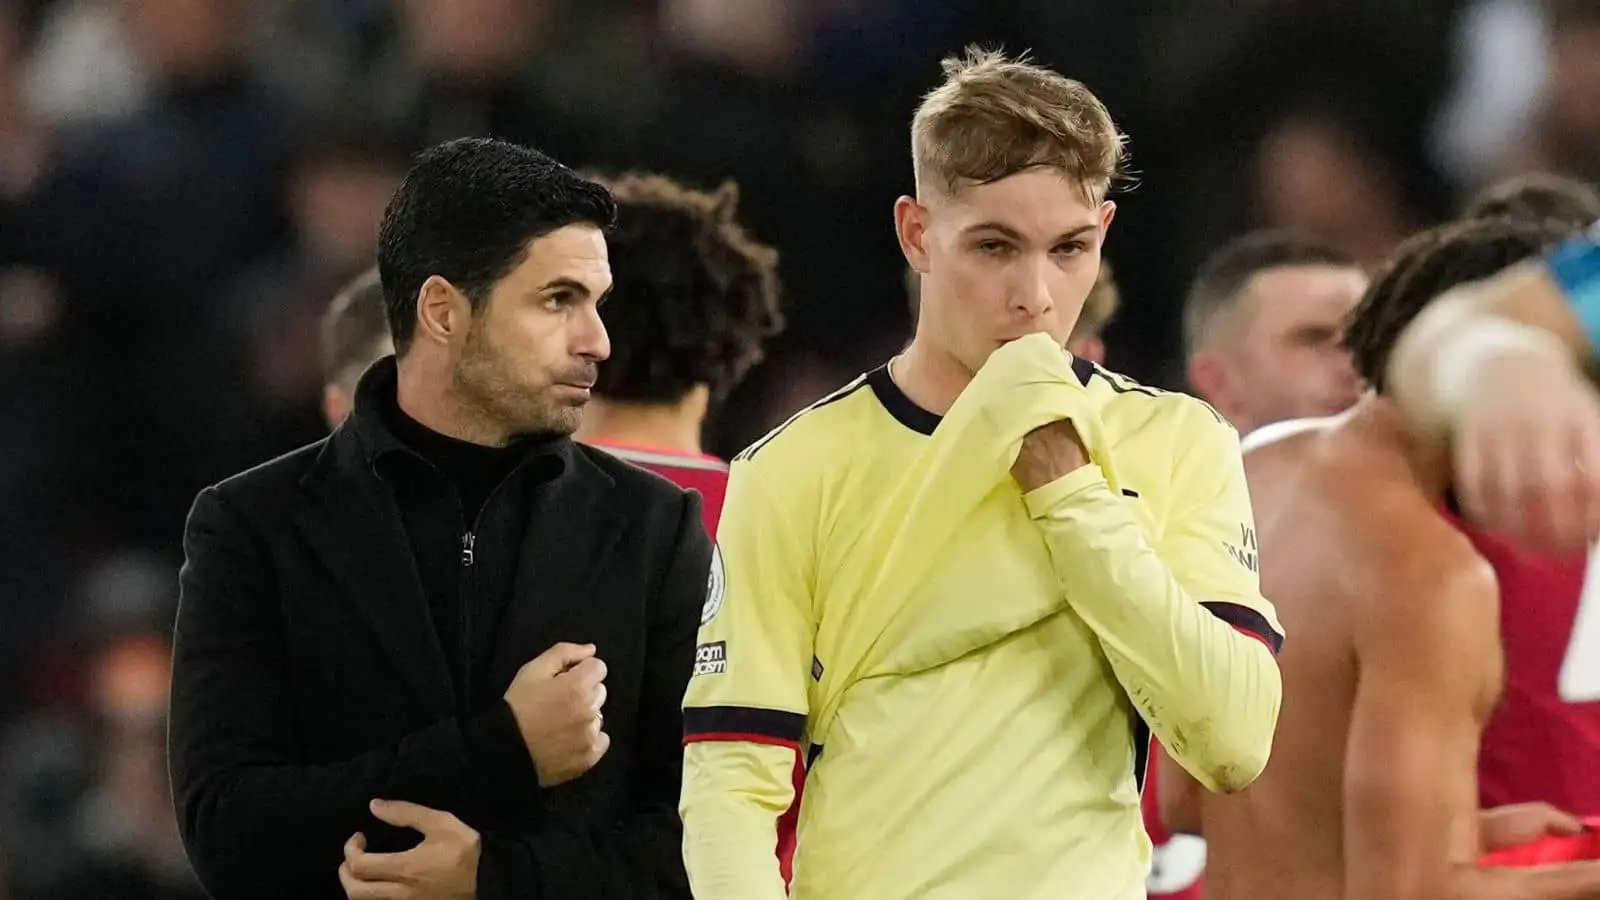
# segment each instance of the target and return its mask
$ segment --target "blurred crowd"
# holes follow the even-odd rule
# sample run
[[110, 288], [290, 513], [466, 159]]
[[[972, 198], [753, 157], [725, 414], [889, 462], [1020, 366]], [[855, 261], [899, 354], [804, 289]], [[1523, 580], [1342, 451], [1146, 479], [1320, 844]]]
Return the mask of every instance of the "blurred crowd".
[[1091, 86], [1129, 134], [1137, 176], [1113, 195], [1120, 208], [1108, 247], [1124, 302], [1106, 337], [1110, 366], [1160, 387], [1184, 388], [1180, 303], [1200, 259], [1229, 238], [1257, 225], [1300, 226], [1370, 264], [1419, 227], [1450, 216], [1469, 193], [1506, 173], [1545, 168], [1600, 182], [1600, 0], [1007, 0], [0, 0], [0, 563], [0, 897], [197, 897], [172, 825], [162, 751], [168, 641], [184, 512], [201, 486], [323, 435], [316, 324], [332, 292], [371, 263], [377, 221], [412, 151], [450, 137], [487, 134], [531, 144], [576, 167], [604, 172], [651, 168], [705, 186], [736, 179], [752, 230], [781, 249], [787, 329], [762, 367], [715, 414], [707, 449], [728, 456], [780, 418], [893, 351], [908, 335], [911, 307], [889, 213], [893, 197], [911, 188], [906, 123], [940, 56], [971, 41], [1019, 49]]

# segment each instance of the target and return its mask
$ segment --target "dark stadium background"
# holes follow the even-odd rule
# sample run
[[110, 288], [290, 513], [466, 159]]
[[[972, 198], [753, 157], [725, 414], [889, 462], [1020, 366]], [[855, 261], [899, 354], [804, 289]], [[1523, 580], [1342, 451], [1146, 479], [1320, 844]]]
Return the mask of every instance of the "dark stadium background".
[[1120, 209], [1109, 245], [1125, 304], [1109, 335], [1111, 365], [1159, 386], [1177, 387], [1178, 305], [1186, 279], [1203, 253], [1253, 224], [1303, 225], [1374, 261], [1409, 231], [1449, 214], [1464, 195], [1496, 176], [1540, 166], [1600, 180], [1600, 2], [1494, 0], [379, 0], [0, 0], [0, 868], [0, 897], [191, 897], [161, 775], [166, 648], [183, 516], [200, 486], [322, 435], [314, 324], [331, 291], [368, 262], [377, 216], [410, 151], [454, 135], [494, 135], [530, 143], [579, 168], [653, 168], [706, 185], [737, 179], [753, 229], [781, 248], [790, 328], [767, 362], [717, 416], [710, 449], [730, 454], [773, 422], [894, 349], [907, 336], [907, 296], [890, 225], [891, 201], [909, 186], [907, 123], [917, 95], [937, 78], [937, 58], [971, 41], [1021, 49], [1092, 86], [1128, 131], [1138, 180], [1116, 196]]

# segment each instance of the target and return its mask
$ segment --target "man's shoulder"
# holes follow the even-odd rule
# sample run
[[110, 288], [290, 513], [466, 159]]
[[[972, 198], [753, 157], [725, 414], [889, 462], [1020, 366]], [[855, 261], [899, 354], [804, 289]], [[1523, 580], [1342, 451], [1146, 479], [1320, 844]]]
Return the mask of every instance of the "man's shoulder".
[[210, 493], [233, 505], [282, 507], [290, 503], [330, 445], [331, 438], [323, 438], [233, 475], [207, 488], [204, 493]]
[[1104, 414], [1131, 424], [1140, 424], [1148, 422], [1181, 423], [1189, 427], [1220, 426], [1231, 429], [1225, 419], [1206, 402], [1188, 393], [1147, 385], [1129, 376], [1093, 363], [1080, 360], [1074, 364], [1074, 370], [1090, 392], [1098, 397]]
[[1164, 459], [1200, 447], [1230, 447], [1236, 450], [1239, 438], [1232, 426], [1208, 403], [1189, 394], [1146, 385], [1128, 376], [1079, 359], [1073, 368], [1095, 400], [1110, 440], [1125, 450], [1154, 453]]
[[624, 504], [638, 508], [666, 505], [680, 506], [687, 491], [677, 483], [657, 472], [624, 459], [602, 448], [574, 442], [574, 451], [578, 458], [588, 463], [611, 481]]
[[863, 414], [864, 405], [876, 404], [867, 374], [863, 374], [803, 408], [735, 456], [733, 462], [734, 469], [753, 470], [774, 470], [792, 475], [798, 471], [816, 470], [847, 458], [851, 449], [859, 447], [869, 420]]

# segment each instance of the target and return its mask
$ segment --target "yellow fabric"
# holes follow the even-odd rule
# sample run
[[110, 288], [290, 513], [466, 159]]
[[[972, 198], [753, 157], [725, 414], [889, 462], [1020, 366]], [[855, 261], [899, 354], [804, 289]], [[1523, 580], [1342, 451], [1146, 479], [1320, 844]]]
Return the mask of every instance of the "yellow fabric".
[[[825, 748], [806, 781], [792, 896], [803, 899], [1142, 897], [1149, 852], [1139, 815], [1135, 706], [1151, 715], [1158, 734], [1179, 737], [1193, 770], [1234, 778], [1264, 758], [1277, 705], [1275, 666], [1265, 650], [1204, 611], [1196, 600], [1219, 599], [1255, 613], [1269, 630], [1279, 630], [1240, 543], [1251, 522], [1235, 435], [1198, 400], [1144, 389], [1102, 370], [1083, 380], [1048, 337], [1038, 334], [998, 350], [929, 437], [891, 417], [875, 387], [859, 379], [735, 459], [719, 531], [723, 595], [709, 604], [699, 643], [713, 666], [697, 669], [685, 699], [684, 855], [698, 900], [775, 900], [785, 895], [773, 853], [775, 818], [789, 805], [794, 751], [769, 743], [799, 735]], [[1072, 418], [1094, 463], [1024, 498], [1008, 473], [1024, 436], [1039, 424]], [[1196, 713], [1205, 719], [1205, 741], [1184, 730]]]

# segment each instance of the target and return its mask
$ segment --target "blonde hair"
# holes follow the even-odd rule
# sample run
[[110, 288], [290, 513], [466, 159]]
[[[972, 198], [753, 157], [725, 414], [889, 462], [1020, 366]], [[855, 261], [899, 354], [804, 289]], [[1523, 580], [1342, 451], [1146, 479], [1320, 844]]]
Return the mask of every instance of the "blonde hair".
[[1012, 60], [1000, 52], [969, 46], [961, 55], [948, 57], [941, 64], [946, 80], [924, 96], [912, 120], [912, 163], [918, 191], [937, 189], [952, 195], [967, 183], [987, 184], [1036, 166], [1055, 169], [1083, 187], [1087, 198], [1098, 203], [1123, 171], [1126, 160], [1126, 138], [1116, 126], [1104, 104], [1080, 82], [1030, 62], [1025, 55]]
[[1068, 339], [1068, 343], [1094, 337], [1099, 337], [1120, 306], [1120, 295], [1110, 263], [1102, 260], [1097, 278], [1088, 294], [1079, 317]]

